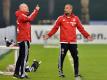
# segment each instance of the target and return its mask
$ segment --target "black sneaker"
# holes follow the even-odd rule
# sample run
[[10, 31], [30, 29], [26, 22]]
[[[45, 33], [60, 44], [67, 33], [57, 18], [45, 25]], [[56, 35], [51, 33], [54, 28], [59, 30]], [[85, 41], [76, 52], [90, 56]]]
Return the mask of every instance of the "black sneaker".
[[64, 75], [62, 70], [59, 70], [59, 77], [65, 77], [65, 75]]
[[20, 75], [14, 74], [13, 77], [15, 79], [20, 78]]
[[34, 59], [32, 64], [31, 67], [31, 71], [34, 71], [35, 72], [38, 68], [41, 63], [41, 61], [38, 61]]

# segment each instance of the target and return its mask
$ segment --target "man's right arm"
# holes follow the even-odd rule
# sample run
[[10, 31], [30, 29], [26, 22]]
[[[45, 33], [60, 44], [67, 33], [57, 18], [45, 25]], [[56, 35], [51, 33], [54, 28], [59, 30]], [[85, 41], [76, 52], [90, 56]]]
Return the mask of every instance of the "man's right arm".
[[61, 20], [59, 16], [58, 19], [56, 21], [54, 26], [48, 34], [44, 35], [43, 36], [44, 39], [47, 39], [57, 32], [57, 30], [58, 30], [61, 23], [60, 20]]
[[39, 5], [37, 5], [33, 12], [32, 12], [30, 16], [28, 16], [28, 19], [31, 21], [35, 20], [34, 19], [37, 15], [40, 8]]
[[56, 30], [58, 30], [61, 23], [60, 21], [60, 17], [59, 16], [55, 23], [54, 27], [52, 29], [48, 34], [49, 38], [50, 37], [58, 31]]
[[30, 16], [24, 15], [26, 14], [21, 14], [18, 19], [23, 22], [29, 22], [34, 20], [34, 19], [37, 15], [39, 10], [39, 6], [37, 5], [33, 12], [32, 12]]

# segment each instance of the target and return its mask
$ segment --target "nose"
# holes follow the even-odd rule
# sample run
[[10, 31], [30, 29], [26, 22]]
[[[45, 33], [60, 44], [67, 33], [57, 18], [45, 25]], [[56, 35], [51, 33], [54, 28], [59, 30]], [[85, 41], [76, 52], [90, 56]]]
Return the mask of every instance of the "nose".
[[66, 9], [71, 9], [71, 7], [69, 6], [67, 6]]

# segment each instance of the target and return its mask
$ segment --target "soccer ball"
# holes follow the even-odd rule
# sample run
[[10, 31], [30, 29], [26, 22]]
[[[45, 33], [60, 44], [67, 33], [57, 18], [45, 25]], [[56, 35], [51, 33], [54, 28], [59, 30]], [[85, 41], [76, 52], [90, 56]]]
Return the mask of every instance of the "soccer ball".
[[8, 64], [7, 71], [10, 72], [14, 72], [15, 70], [15, 65], [13, 64], [9, 65]]

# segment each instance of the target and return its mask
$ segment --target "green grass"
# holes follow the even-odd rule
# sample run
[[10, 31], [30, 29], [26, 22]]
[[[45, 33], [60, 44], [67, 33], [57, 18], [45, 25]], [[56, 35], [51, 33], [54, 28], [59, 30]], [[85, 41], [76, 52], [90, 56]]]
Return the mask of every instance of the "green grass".
[[[29, 62], [30, 66], [32, 63], [33, 59], [41, 60], [42, 62], [42, 63], [36, 72], [34, 72], [28, 73], [28, 74], [31, 79], [32, 80], [74, 80], [73, 69], [71, 66], [71, 64], [67, 56], [66, 57], [64, 64], [64, 72], [66, 76], [65, 78], [59, 78], [58, 75], [58, 71], [57, 66], [58, 62], [59, 50], [58, 48], [43, 48], [43, 46], [41, 45], [32, 45], [30, 49]], [[107, 50], [107, 45], [79, 45], [78, 48], [79, 52], [80, 68], [80, 74], [82, 74], [84, 80], [105, 80], [107, 79], [106, 75], [107, 77], [107, 52], [106, 48]], [[14, 63], [14, 51], [10, 51], [9, 54], [4, 55], [1, 59], [0, 57], [0, 70], [5, 70], [7, 65], [10, 64]], [[6, 76], [0, 75], [0, 80], [15, 80], [11, 77], [13, 76]]]
[[82, 74], [83, 75], [85, 80], [106, 80], [107, 78], [107, 45], [81, 45], [79, 46], [80, 60], [80, 70]]

